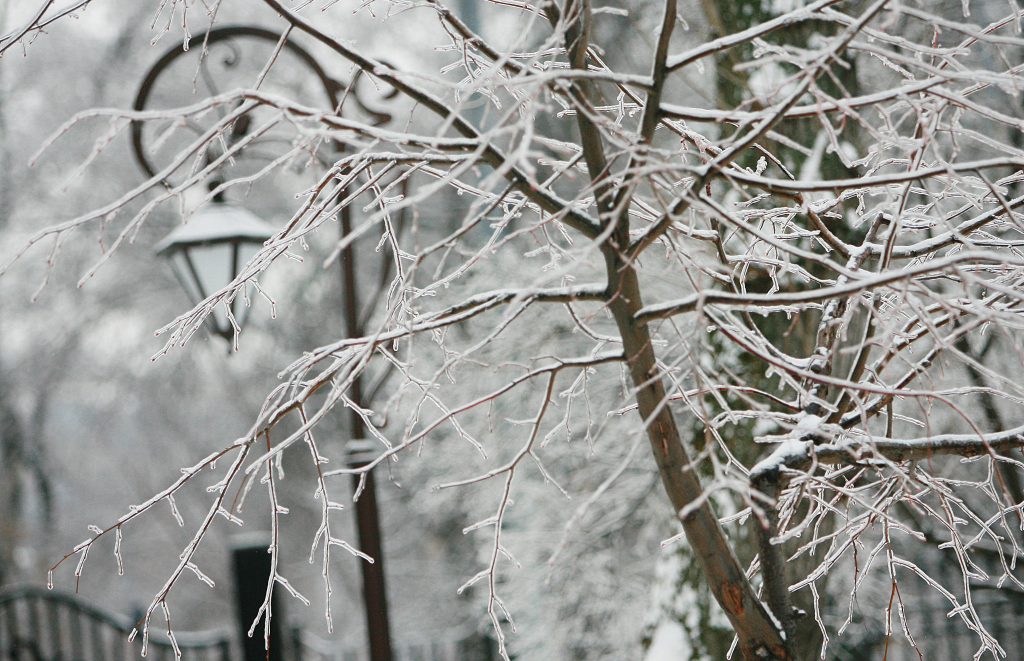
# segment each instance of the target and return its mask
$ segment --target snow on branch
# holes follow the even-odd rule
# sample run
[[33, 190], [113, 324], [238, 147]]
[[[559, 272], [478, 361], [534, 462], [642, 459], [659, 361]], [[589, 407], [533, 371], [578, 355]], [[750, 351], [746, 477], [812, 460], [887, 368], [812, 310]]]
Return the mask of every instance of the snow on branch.
[[[535, 625], [504, 571], [537, 563], [540, 550], [522, 545], [524, 528], [565, 531], [549, 559], [553, 580], [572, 580], [570, 565], [617, 552], [610, 538], [683, 540], [700, 578], [665, 581], [714, 600], [736, 638], [734, 659], [791, 661], [804, 655], [794, 641], [813, 639], [822, 656], [852, 627], [856, 600], [875, 598], [887, 640], [925, 646], [912, 629], [910, 574], [941, 596], [978, 642], [978, 655], [1005, 653], [972, 600], [977, 583], [1019, 584], [1015, 561], [1024, 551], [1024, 427], [1014, 427], [1024, 394], [1019, 375], [1024, 354], [1024, 163], [1020, 10], [995, 3], [775, 2], [700, 3], [703, 19], [687, 26], [676, 0], [656, 2], [654, 38], [614, 11], [585, 2], [493, 2], [468, 15], [440, 0], [318, 5], [262, 0], [273, 13], [272, 53], [252, 66], [258, 74], [164, 109], [83, 111], [61, 125], [40, 150], [55, 163], [72, 154], [79, 165], [45, 186], [54, 192], [120, 165], [111, 146], [131, 131], [160, 162], [150, 177], [82, 206], [55, 207], [53, 227], [31, 227], [0, 276], [37, 246], [47, 248], [44, 282], [79, 234], [98, 236], [82, 285], [154, 223], [187, 222], [197, 206], [224, 199], [274, 210], [274, 234], [188, 310], [159, 306], [157, 359], [203, 333], [209, 317], [224, 312], [234, 327], [233, 350], [264, 346], [260, 369], [273, 365], [279, 379], [240, 432], [110, 526], [95, 529], [60, 562], [77, 557], [79, 575], [96, 540], [113, 532], [119, 567], [122, 535], [161, 502], [183, 523], [178, 503], [221, 456], [231, 460], [202, 498], [204, 515], [145, 615], [143, 638], [154, 614], [170, 623], [169, 595], [185, 574], [209, 581], [195, 555], [215, 522], [241, 523], [240, 507], [251, 492], [270, 504], [272, 574], [260, 612], [265, 637], [275, 588], [305, 600], [283, 557], [289, 499], [312, 498], [318, 523], [308, 546], [323, 586], [327, 627], [340, 547], [359, 562], [380, 561], [342, 537], [335, 513], [365, 491], [399, 464], [414, 476], [403, 488], [488, 494], [457, 499], [449, 516], [471, 536], [482, 565], [466, 572], [505, 659], [517, 653], [515, 630]], [[0, 51], [45, 40], [50, 24], [85, 7], [42, 0], [0, 42]], [[159, 4], [157, 36], [177, 30], [187, 48], [194, 22], [217, 24], [236, 0], [214, 2], [200, 18], [182, 0]], [[278, 323], [240, 329], [233, 305], [264, 297]], [[357, 461], [327, 466], [338, 430], [372, 448]], [[943, 580], [909, 549], [923, 548], [954, 561], [962, 581]], [[585, 503], [576, 507], [513, 508], [518, 494], [538, 494]], [[394, 31], [395, 52], [370, 55], [365, 27]], [[308, 49], [319, 73], [283, 65], [291, 41]], [[216, 63], [205, 42], [192, 61], [195, 91]], [[286, 456], [308, 461], [304, 486], [282, 473]], [[280, 282], [285, 261], [302, 263], [303, 283]], [[601, 539], [585, 538], [585, 517], [601, 511]], [[296, 91], [306, 73], [330, 102]], [[539, 658], [571, 656], [545, 639]], [[95, 132], [91, 148], [76, 150], [77, 141]], [[638, 520], [647, 507], [666, 513]]]

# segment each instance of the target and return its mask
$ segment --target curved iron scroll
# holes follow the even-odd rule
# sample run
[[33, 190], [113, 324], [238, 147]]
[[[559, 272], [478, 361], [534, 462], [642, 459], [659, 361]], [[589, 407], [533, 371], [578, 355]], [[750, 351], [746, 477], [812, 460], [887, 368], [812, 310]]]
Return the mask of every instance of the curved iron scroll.
[[[323, 86], [326, 99], [332, 109], [337, 109], [342, 102], [351, 99], [377, 126], [391, 121], [390, 114], [367, 104], [361, 97], [356, 87], [363, 71], [358, 70], [350, 82], [346, 83], [331, 77], [312, 54], [292, 41], [285, 39], [283, 48], [296, 57], [313, 73]], [[194, 43], [202, 43], [207, 47], [218, 44], [230, 44], [234, 39], [253, 39], [277, 45], [281, 41], [282, 35], [269, 29], [251, 26], [222, 26], [193, 38]], [[164, 53], [147, 72], [136, 95], [133, 105], [135, 111], [144, 111], [151, 95], [161, 76], [175, 60], [191, 52], [176, 46]], [[144, 150], [143, 121], [133, 120], [131, 124], [131, 144], [136, 159], [141, 169], [150, 177], [156, 177], [157, 170]], [[236, 139], [244, 136], [247, 126], [240, 121], [232, 130], [232, 137]], [[387, 99], [395, 95], [393, 90], [381, 98]], [[234, 62], [227, 62], [232, 67]]]

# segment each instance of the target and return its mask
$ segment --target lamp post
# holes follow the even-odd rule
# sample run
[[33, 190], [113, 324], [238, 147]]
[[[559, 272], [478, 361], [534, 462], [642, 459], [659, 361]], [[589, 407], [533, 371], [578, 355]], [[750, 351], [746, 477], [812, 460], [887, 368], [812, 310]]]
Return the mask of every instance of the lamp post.
[[[156, 246], [158, 252], [168, 257], [180, 282], [194, 304], [228, 284], [274, 232], [273, 228], [242, 207], [227, 203], [219, 196], [197, 212], [190, 222], [176, 229]], [[362, 493], [355, 505], [359, 547], [375, 559], [374, 563], [361, 563], [364, 602], [370, 661], [391, 661], [392, 654], [381, 536], [374, 475], [368, 472]], [[350, 99], [378, 124], [388, 121], [390, 116], [364, 105], [353, 84], [346, 85], [330, 77], [310, 53], [274, 31], [248, 26], [217, 27], [206, 34], [193, 37], [194, 41], [204, 44], [203, 52], [221, 43], [231, 50], [221, 63], [232, 68], [238, 64], [241, 51], [233, 46], [240, 40], [255, 40], [290, 53], [319, 80], [331, 109], [339, 109], [341, 98]], [[341, 253], [342, 307], [345, 330], [350, 337], [362, 335], [356, 271], [356, 254], [350, 242]], [[349, 396], [353, 403], [350, 424], [351, 439], [346, 459], [351, 467], [363, 467], [367, 461], [361, 443], [366, 436], [364, 421], [356, 412], [364, 407], [362, 385], [358, 377], [351, 384]], [[134, 110], [146, 110], [163, 74], [177, 60], [191, 52], [176, 47], [163, 55], [146, 74], [136, 96]], [[142, 170], [153, 178], [157, 171], [147, 150], [143, 124], [137, 121], [131, 127], [133, 150]], [[214, 309], [210, 330], [230, 341], [234, 331], [224, 310]], [[243, 116], [223, 139], [236, 140], [245, 135], [249, 122]], [[246, 307], [235, 298], [231, 312], [240, 326], [247, 315]], [[350, 211], [346, 206], [341, 213], [341, 230], [343, 237], [351, 231]], [[214, 92], [208, 73], [204, 73], [204, 79]], [[353, 478], [353, 493], [357, 488], [359, 479]]]

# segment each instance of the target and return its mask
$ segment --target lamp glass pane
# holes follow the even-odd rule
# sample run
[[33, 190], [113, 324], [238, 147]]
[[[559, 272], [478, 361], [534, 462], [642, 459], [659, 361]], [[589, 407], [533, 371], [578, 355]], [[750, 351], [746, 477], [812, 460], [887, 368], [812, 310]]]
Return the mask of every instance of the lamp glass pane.
[[193, 270], [190, 266], [186, 251], [180, 248], [173, 251], [170, 255], [170, 260], [174, 273], [192, 304], [198, 304], [203, 298]]
[[[191, 247], [187, 249], [188, 254], [199, 280], [198, 284], [200, 292], [203, 298], [218, 291], [232, 281], [234, 275], [232, 271], [233, 263], [233, 246], [229, 244], [204, 244]], [[218, 331], [224, 332], [230, 327], [223, 305], [216, 305], [213, 310], [214, 322]]]
[[[233, 311], [239, 325], [243, 326], [251, 310], [251, 306], [255, 304], [256, 296], [255, 288], [251, 284], [247, 284], [246, 289], [249, 299], [250, 305], [246, 306], [245, 301], [241, 293], [237, 296], [233, 304]], [[238, 263], [237, 267], [240, 273], [244, 269], [249, 260], [253, 258], [259, 251], [263, 247], [262, 243], [258, 243], [249, 241], [241, 241], [238, 246]]]

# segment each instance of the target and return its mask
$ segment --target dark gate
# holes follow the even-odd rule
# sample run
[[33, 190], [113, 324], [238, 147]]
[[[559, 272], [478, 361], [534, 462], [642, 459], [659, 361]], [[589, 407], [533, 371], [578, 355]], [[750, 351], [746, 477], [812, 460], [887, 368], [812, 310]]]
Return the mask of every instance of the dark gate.
[[[36, 587], [23, 587], [0, 591], [0, 658], [4, 661], [116, 661], [139, 658], [141, 639], [129, 642], [129, 635], [134, 626], [130, 619], [92, 606], [72, 594]], [[174, 634], [184, 661], [231, 661], [230, 634], [224, 631]], [[151, 630], [147, 658], [159, 661], [172, 661], [175, 657], [173, 647], [165, 635]]]

